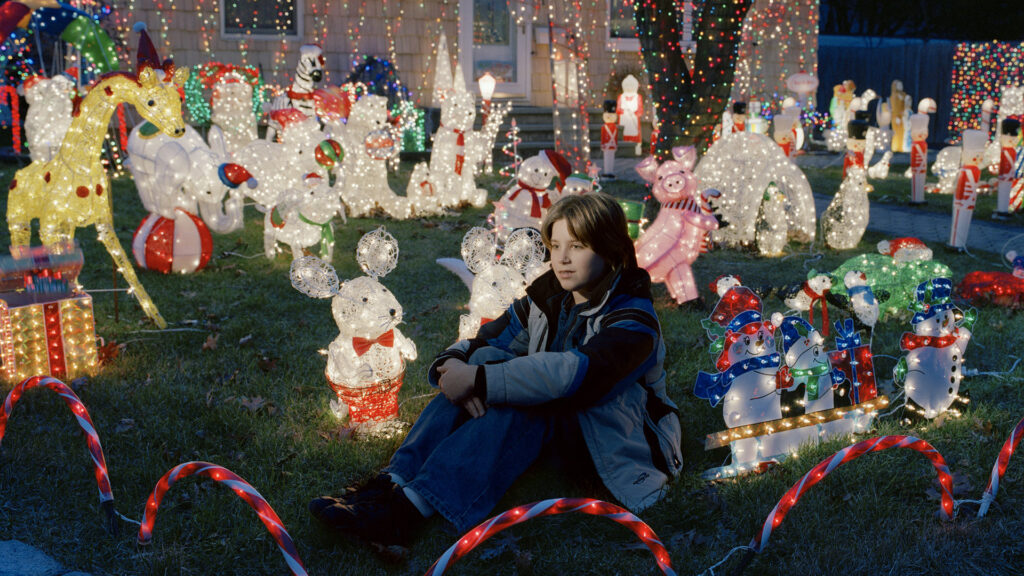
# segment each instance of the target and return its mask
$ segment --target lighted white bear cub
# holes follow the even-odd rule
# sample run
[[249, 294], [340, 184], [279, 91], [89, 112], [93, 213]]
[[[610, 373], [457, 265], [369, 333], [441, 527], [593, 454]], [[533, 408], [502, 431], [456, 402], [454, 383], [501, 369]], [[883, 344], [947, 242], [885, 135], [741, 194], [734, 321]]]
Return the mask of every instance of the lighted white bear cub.
[[378, 208], [394, 218], [403, 219], [410, 215], [410, 206], [407, 198], [397, 196], [388, 183], [387, 160], [398, 153], [396, 138], [388, 122], [387, 98], [367, 93], [353, 104], [345, 131], [339, 131], [338, 137], [344, 150], [343, 168], [348, 178], [342, 193], [344, 201], [353, 217], [368, 216], [373, 210]]
[[[498, 239], [504, 242], [512, 231], [518, 228], [540, 228], [541, 221], [551, 205], [561, 197], [561, 190], [571, 171], [571, 165], [562, 155], [554, 151], [544, 150], [537, 155], [526, 159], [517, 169], [517, 183], [504, 194], [499, 201], [495, 202], [495, 209], [492, 216]], [[549, 188], [556, 179], [555, 190]]]
[[66, 76], [58, 75], [51, 78], [33, 76], [25, 80], [18, 91], [24, 95], [29, 106], [24, 124], [29, 151], [33, 161], [49, 161], [56, 154], [71, 123], [73, 107], [71, 96], [75, 88], [74, 82]]
[[337, 396], [331, 403], [332, 412], [341, 419], [349, 415], [350, 423], [359, 433], [376, 436], [388, 436], [399, 429], [397, 395], [403, 380], [406, 361], [413, 361], [418, 356], [414, 342], [402, 334], [397, 327], [402, 319], [402, 309], [394, 295], [377, 280], [394, 269], [398, 255], [397, 241], [381, 227], [362, 236], [357, 246], [357, 262], [367, 275], [340, 282], [333, 267], [312, 255], [293, 260], [290, 273], [292, 285], [306, 295], [316, 298], [332, 298], [332, 313], [340, 334], [329, 346], [326, 373], [328, 383]]

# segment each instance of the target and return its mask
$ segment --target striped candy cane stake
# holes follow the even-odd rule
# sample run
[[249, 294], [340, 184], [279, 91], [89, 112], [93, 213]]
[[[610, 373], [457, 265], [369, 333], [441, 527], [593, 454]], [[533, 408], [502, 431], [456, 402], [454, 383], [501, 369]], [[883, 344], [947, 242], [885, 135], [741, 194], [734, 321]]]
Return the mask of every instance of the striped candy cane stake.
[[755, 553], [761, 552], [766, 546], [773, 530], [780, 525], [786, 514], [809, 488], [820, 481], [841, 464], [853, 460], [866, 453], [884, 450], [890, 448], [908, 448], [918, 451], [931, 461], [937, 473], [942, 490], [941, 499], [941, 513], [944, 519], [951, 519], [953, 514], [952, 479], [942, 455], [925, 441], [911, 436], [894, 435], [869, 439], [842, 449], [813, 468], [785, 494], [768, 516], [760, 533], [751, 540], [750, 547]]
[[1024, 435], [1024, 419], [1021, 419], [1005, 442], [993, 467], [989, 483], [985, 491], [982, 496], [982, 500], [978, 512], [978, 518], [983, 517], [986, 513], [991, 503], [996, 497], [999, 486], [1000, 479], [1004, 474], [1008, 465], [1009, 460]]
[[46, 387], [57, 393], [65, 402], [71, 410], [85, 435], [89, 452], [94, 464], [96, 480], [99, 492], [100, 505], [107, 517], [107, 531], [113, 534], [118, 533], [112, 492], [106, 463], [100, 440], [87, 409], [76, 394], [63, 382], [52, 377], [39, 375], [26, 379], [12, 389], [4, 401], [3, 410], [0, 414], [0, 442], [2, 442], [6, 429], [7, 422], [15, 405], [26, 390], [38, 387]]
[[306, 576], [307, 574], [293, 542], [278, 516], [262, 496], [246, 481], [231, 471], [215, 464], [199, 461], [193, 461], [178, 465], [163, 476], [157, 484], [148, 500], [137, 539], [139, 545], [147, 545], [151, 540], [157, 512], [164, 495], [176, 481], [192, 474], [204, 475], [228, 487], [253, 508], [276, 541], [292, 573], [297, 576]]
[[453, 563], [490, 537], [507, 528], [535, 517], [573, 512], [577, 512], [606, 517], [631, 529], [651, 551], [655, 558], [659, 567], [666, 576], [675, 576], [667, 551], [651, 528], [633, 514], [618, 506], [600, 500], [581, 498], [561, 498], [546, 500], [517, 507], [482, 523], [466, 534], [446, 551], [429, 569], [425, 576], [440, 576]]

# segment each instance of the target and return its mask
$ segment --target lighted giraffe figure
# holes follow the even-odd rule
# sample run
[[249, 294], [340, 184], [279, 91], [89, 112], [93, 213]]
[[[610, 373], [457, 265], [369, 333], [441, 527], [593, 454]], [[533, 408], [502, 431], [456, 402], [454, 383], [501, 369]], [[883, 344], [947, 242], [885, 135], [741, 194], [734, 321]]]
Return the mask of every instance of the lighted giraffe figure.
[[137, 278], [131, 263], [114, 232], [109, 180], [100, 160], [103, 142], [111, 116], [120, 103], [130, 103], [141, 116], [169, 136], [179, 137], [186, 133], [178, 90], [183, 87], [188, 75], [188, 68], [175, 69], [170, 83], [163, 81], [151, 66], [142, 66], [136, 75], [124, 71], [105, 74], [83, 99], [55, 157], [47, 162], [37, 161], [18, 171], [10, 185], [7, 208], [7, 217], [11, 240], [11, 252], [16, 255], [29, 247], [31, 239], [31, 221], [38, 218], [40, 239], [44, 245], [56, 248], [73, 240], [76, 228], [95, 225], [99, 239], [107, 249], [147, 315], [162, 329], [167, 324]]

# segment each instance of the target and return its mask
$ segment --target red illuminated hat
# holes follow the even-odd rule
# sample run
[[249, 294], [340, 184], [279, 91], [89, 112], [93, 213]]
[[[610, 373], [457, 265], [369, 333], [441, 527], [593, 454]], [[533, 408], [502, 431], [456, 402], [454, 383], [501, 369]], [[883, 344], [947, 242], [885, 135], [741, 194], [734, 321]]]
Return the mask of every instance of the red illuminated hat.
[[156, 71], [161, 69], [161, 62], [154, 45], [148, 33], [146, 24], [143, 22], [137, 22], [133, 27], [133, 31], [140, 33], [137, 55], [136, 74], [140, 73], [144, 67], [149, 67]]
[[564, 186], [566, 180], [572, 172], [572, 167], [568, 160], [556, 151], [546, 150], [542, 150], [540, 154], [553, 168], [557, 172], [559, 177], [557, 188], [560, 192]]
[[283, 130], [290, 126], [300, 123], [309, 119], [303, 112], [295, 108], [285, 108], [269, 112], [270, 120]]

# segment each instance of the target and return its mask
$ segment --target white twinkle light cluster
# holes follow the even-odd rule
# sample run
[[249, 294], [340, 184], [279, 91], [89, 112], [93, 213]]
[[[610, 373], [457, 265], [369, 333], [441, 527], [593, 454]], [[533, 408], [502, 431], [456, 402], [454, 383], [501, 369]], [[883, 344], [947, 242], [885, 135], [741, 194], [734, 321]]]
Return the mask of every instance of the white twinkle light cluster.
[[772, 182], [765, 191], [758, 213], [757, 220], [755, 224], [755, 240], [759, 254], [766, 257], [777, 257], [782, 255], [787, 243], [788, 229], [786, 214], [786, 199], [777, 186]]
[[847, 250], [856, 247], [860, 241], [867, 227], [869, 215], [869, 205], [868, 194], [872, 189], [866, 180], [866, 171], [860, 168], [852, 167], [822, 217], [821, 225], [826, 245], [835, 250]]
[[313, 256], [306, 256], [293, 260], [290, 273], [292, 286], [312, 298], [332, 298], [332, 313], [340, 333], [329, 346], [326, 376], [337, 397], [331, 401], [331, 410], [339, 418], [349, 417], [351, 424], [359, 433], [376, 436], [389, 436], [402, 427], [397, 420], [397, 394], [402, 382], [406, 362], [417, 358], [416, 344], [397, 329], [402, 320], [402, 308], [392, 293], [378, 281], [397, 265], [398, 246], [393, 236], [381, 227], [361, 237], [356, 249], [357, 261], [367, 275], [341, 282], [332, 266]]
[[711, 146], [695, 170], [701, 189], [712, 188], [721, 191], [721, 196], [713, 202], [715, 212], [721, 215], [729, 224], [712, 233], [714, 240], [732, 246], [754, 243], [755, 239], [755, 227], [759, 206], [770, 183], [774, 183], [785, 199], [786, 226], [789, 239], [804, 243], [814, 241], [816, 224], [813, 196], [810, 186], [803, 172], [785, 156], [781, 148], [767, 136], [746, 132], [726, 134]]
[[25, 134], [32, 161], [48, 161], [54, 157], [71, 123], [73, 106], [71, 97], [75, 89], [75, 83], [65, 75], [58, 75], [51, 78], [36, 76], [29, 77], [19, 88], [19, 93], [23, 93], [29, 107], [24, 122]]
[[346, 177], [346, 185], [340, 193], [352, 217], [364, 217], [379, 209], [395, 219], [404, 219], [410, 216], [411, 208], [407, 198], [396, 195], [388, 184], [387, 163], [389, 159], [397, 157], [400, 149], [399, 135], [388, 122], [387, 98], [372, 94], [365, 94], [354, 103], [344, 129], [336, 131], [335, 137], [341, 144], [344, 151], [343, 166]]
[[237, 72], [232, 71], [221, 76], [214, 84], [212, 89], [210, 122], [222, 131], [226, 150], [230, 156], [250, 142], [258, 138], [257, 124], [258, 118], [253, 112], [253, 86]]

